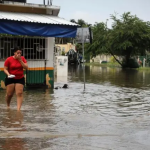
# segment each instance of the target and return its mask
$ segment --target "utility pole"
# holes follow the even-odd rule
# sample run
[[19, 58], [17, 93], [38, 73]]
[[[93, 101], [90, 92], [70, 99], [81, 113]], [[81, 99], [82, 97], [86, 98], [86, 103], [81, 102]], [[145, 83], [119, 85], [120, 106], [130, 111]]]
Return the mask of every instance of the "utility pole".
[[82, 49], [83, 57], [82, 55], [83, 63], [83, 73], [84, 87], [84, 91], [85, 89], [85, 68], [84, 55], [84, 45], [85, 41], [84, 36], [84, 28], [82, 28]]
[[[47, 5], [48, 5], [52, 5], [52, 0], [47, 0]], [[46, 5], [46, 4], [45, 0], [43, 0], [43, 5]], [[0, 0], [0, 1], [1, 1], [2, 0]]]
[[50, 0], [50, 5], [52, 5], [52, 0]]

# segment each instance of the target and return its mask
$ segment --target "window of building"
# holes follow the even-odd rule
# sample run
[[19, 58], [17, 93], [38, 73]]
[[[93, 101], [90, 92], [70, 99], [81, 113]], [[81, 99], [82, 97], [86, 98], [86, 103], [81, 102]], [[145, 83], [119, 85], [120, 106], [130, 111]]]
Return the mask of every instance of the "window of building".
[[32, 37], [0, 37], [0, 59], [6, 59], [8, 57], [13, 55], [13, 50], [15, 46], [20, 46], [23, 50], [23, 55], [26, 59], [30, 60], [43, 60], [47, 59], [46, 56], [47, 49], [46, 44], [46, 38], [36, 37], [38, 38]]

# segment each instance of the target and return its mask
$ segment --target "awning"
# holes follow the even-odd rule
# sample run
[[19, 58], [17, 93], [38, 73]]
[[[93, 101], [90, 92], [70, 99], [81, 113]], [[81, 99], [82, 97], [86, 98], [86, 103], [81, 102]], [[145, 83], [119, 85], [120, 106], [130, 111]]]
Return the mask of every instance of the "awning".
[[36, 14], [21, 13], [9, 12], [4, 12], [0, 11], [0, 33], [16, 35], [22, 35], [35, 36], [54, 37], [75, 37], [78, 25], [74, 23], [68, 21], [62, 18], [60, 18], [55, 16]]

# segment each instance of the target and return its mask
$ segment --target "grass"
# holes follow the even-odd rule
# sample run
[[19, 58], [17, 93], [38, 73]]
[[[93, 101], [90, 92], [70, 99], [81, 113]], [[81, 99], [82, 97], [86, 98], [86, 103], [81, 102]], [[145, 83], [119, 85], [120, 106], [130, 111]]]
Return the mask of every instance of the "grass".
[[147, 70], [145, 71], [150, 71], [150, 67], [140, 67], [136, 69], [140, 71]]
[[[93, 62], [89, 63], [85, 63], [85, 65], [90, 66], [95, 66], [108, 67], [121, 67], [120, 64], [119, 64], [116, 62], [112, 63], [112, 62], [107, 63], [103, 63], [101, 64], [97, 62]], [[142, 71], [146, 70], [144, 71], [150, 71], [150, 67], [138, 67], [140, 68], [136, 68], [136, 70]]]
[[97, 62], [92, 62], [90, 63], [85, 63], [85, 65], [90, 66], [96, 66], [109, 67], [121, 67], [117, 62], [113, 63], [108, 62], [110, 63], [101, 63], [101, 64]]

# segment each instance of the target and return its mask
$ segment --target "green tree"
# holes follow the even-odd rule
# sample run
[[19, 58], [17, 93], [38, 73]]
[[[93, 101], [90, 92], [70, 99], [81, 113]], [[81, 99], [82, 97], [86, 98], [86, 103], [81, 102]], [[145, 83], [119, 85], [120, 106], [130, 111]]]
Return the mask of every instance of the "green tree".
[[[95, 56], [102, 53], [109, 54], [113, 55], [115, 59], [119, 62], [122, 67], [135, 67], [131, 61], [132, 58], [136, 56], [145, 54], [145, 51], [149, 49], [150, 43], [150, 26], [149, 22], [145, 22], [140, 19], [136, 16], [131, 15], [130, 12], [127, 12], [122, 15], [120, 19], [117, 18], [116, 15], [111, 15], [111, 19], [113, 20], [112, 27], [112, 29], [108, 29], [107, 24], [108, 23], [97, 23], [92, 27], [94, 36], [93, 43], [90, 47], [89, 46], [88, 52], [90, 52], [92, 56]], [[115, 56], [115, 55], [119, 56], [123, 56], [123, 62], [120, 62]]]
[[78, 23], [74, 20], [76, 19], [70, 19], [70, 22], [74, 23]]

